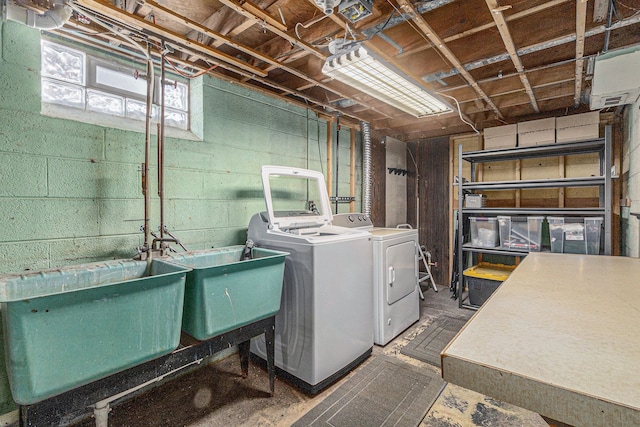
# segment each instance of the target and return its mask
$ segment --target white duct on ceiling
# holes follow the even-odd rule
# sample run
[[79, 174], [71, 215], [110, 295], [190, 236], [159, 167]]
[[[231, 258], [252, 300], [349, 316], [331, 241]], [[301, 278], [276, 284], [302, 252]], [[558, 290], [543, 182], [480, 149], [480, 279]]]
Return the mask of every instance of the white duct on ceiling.
[[635, 46], [627, 48], [610, 51], [595, 58], [595, 62], [593, 80], [590, 99], [590, 108], [593, 110], [634, 103], [640, 96], [640, 63], [640, 46]]
[[66, 5], [64, 0], [54, 0], [52, 8], [42, 13], [40, 13], [16, 4], [9, 0], [5, 0], [4, 5], [4, 9], [5, 19], [24, 24], [30, 27], [46, 30], [56, 29], [62, 27], [69, 19], [72, 13], [72, 9]]

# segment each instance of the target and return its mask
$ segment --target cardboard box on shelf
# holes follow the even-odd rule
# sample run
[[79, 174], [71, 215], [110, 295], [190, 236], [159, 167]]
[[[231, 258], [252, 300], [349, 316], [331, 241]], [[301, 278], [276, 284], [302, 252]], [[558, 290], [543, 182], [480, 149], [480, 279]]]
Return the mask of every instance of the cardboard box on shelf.
[[521, 147], [553, 144], [556, 140], [556, 120], [554, 117], [548, 118], [518, 123], [518, 146]]
[[599, 112], [596, 111], [587, 113], [560, 117], [556, 117], [556, 143], [562, 143], [591, 140], [599, 138]]
[[517, 124], [510, 125], [487, 128], [483, 129], [484, 139], [484, 149], [489, 150], [505, 148], [515, 148], [517, 141]]

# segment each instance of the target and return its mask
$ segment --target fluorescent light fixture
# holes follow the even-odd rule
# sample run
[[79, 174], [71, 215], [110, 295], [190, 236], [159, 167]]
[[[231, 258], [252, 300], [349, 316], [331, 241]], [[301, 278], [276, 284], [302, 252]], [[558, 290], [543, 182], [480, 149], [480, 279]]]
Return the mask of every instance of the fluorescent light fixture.
[[360, 90], [365, 93], [418, 118], [446, 113], [453, 111], [451, 107], [428, 92], [411, 78], [400, 71], [379, 59], [359, 44], [347, 50], [339, 51], [327, 59], [321, 70], [324, 74]]

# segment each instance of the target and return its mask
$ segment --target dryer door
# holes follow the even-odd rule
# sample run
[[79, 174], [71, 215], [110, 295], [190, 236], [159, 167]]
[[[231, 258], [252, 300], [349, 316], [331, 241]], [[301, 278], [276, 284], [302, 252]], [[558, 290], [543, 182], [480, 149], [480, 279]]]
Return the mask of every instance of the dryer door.
[[409, 294], [415, 291], [417, 284], [417, 259], [415, 242], [412, 240], [390, 246], [386, 248], [386, 261], [385, 270], [387, 275], [386, 280], [386, 298], [388, 304], [392, 304]]

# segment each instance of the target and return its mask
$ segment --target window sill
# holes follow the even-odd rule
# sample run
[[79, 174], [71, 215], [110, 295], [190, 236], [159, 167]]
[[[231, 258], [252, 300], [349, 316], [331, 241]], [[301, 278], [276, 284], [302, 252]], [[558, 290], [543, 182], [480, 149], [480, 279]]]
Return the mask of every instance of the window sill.
[[[42, 103], [41, 114], [46, 116], [77, 121], [100, 126], [135, 132], [145, 133], [145, 122], [123, 117], [110, 116], [105, 114], [82, 110], [55, 104]], [[167, 126], [165, 129], [165, 137], [196, 141], [202, 141], [202, 138], [191, 131]], [[151, 134], [155, 135], [157, 132], [157, 123], [152, 121]]]

